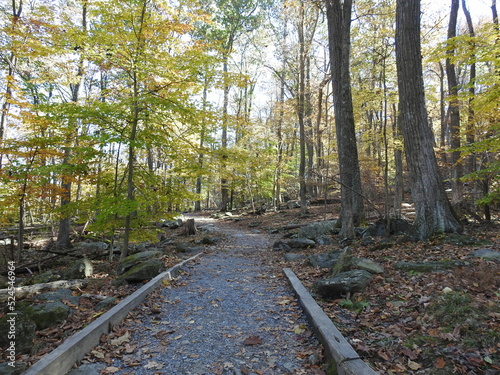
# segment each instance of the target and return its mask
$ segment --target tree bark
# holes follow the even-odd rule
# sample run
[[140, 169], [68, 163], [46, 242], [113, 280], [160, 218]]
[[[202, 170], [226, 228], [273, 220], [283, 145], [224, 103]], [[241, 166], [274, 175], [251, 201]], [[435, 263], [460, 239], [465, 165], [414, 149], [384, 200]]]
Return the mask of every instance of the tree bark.
[[458, 0], [452, 0], [448, 30], [448, 40], [452, 45], [447, 47], [446, 72], [448, 84], [449, 102], [449, 112], [450, 132], [451, 142], [450, 146], [452, 150], [451, 159], [451, 171], [452, 197], [452, 203], [458, 207], [463, 198], [463, 184], [460, 179], [462, 172], [462, 167], [460, 161], [460, 151], [457, 150], [461, 145], [460, 114], [459, 110], [458, 89], [458, 81], [456, 73], [455, 65], [452, 61], [455, 54], [454, 42], [453, 40], [456, 36], [456, 32], [458, 12], [460, 4]]
[[197, 229], [195, 223], [195, 219], [188, 219], [185, 224], [185, 227], [183, 233], [187, 236], [194, 235], [197, 233]]
[[[71, 219], [68, 210], [69, 205], [72, 199], [72, 182], [71, 171], [69, 170], [63, 174], [61, 180], [61, 187], [63, 192], [61, 196], [61, 201], [60, 205], [61, 209], [62, 217], [59, 223], [57, 241], [57, 245], [63, 247], [67, 247], [70, 245]], [[75, 124], [70, 124], [70, 128], [67, 133], [66, 142], [64, 149], [63, 165], [69, 167], [71, 162], [72, 154], [72, 148], [75, 144], [75, 140], [78, 134], [78, 128], [75, 120]], [[72, 96], [71, 100], [76, 104], [79, 100], [79, 94], [84, 74], [83, 63], [84, 62], [83, 57], [80, 57], [76, 75], [77, 78], [76, 83], [70, 85]], [[82, 8], [82, 30], [87, 31], [87, 22], [86, 18], [87, 14], [87, 5], [84, 1]]]
[[346, 238], [353, 238], [355, 226], [363, 222], [365, 217], [363, 200], [362, 196], [361, 179], [355, 129], [350, 76], [350, 35], [352, 0], [326, 0], [329, 44], [335, 118], [341, 186], [341, 213], [340, 218], [342, 226], [340, 234]]
[[302, 215], [307, 213], [307, 197], [306, 172], [306, 144], [305, 121], [305, 82], [306, 78], [305, 71], [305, 62], [306, 58], [305, 53], [304, 18], [304, 4], [302, 1], [299, 5], [299, 21], [298, 28], [299, 50], [299, 85], [297, 101], [297, 110], [299, 126], [300, 159], [299, 166], [299, 190], [300, 210]]
[[397, 0], [396, 15], [396, 59], [399, 93], [399, 119], [402, 129], [405, 145], [405, 150], [410, 178], [410, 185], [416, 212], [416, 218], [414, 224], [414, 232], [416, 239], [425, 239], [437, 232], [457, 232], [463, 230], [446, 196], [433, 148], [434, 142], [432, 131], [429, 125], [425, 101], [424, 87], [422, 71], [420, 32], [420, 0]]

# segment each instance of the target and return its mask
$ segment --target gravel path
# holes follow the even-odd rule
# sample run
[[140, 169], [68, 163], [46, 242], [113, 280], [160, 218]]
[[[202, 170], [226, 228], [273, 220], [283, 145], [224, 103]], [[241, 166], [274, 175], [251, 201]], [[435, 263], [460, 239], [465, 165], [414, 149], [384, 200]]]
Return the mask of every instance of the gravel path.
[[114, 374], [194, 374], [238, 375], [273, 374], [316, 374], [315, 364], [321, 350], [318, 343], [307, 327], [306, 321], [285, 279], [265, 265], [266, 257], [271, 248], [270, 239], [261, 233], [222, 227], [226, 238], [214, 252], [202, 255], [196, 263], [188, 266], [182, 276], [173, 286], [164, 288], [152, 294], [133, 319], [129, 319], [123, 326], [132, 332], [129, 344], [131, 353], [114, 359], [110, 365], [121, 369]]

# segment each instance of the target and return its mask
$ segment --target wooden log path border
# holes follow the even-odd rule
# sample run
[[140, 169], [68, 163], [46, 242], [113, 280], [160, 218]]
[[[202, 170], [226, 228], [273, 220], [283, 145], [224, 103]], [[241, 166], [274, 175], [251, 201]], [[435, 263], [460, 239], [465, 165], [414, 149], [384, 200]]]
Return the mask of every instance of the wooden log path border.
[[187, 263], [204, 254], [201, 252], [183, 261], [160, 274], [105, 313], [99, 317], [83, 329], [71, 336], [55, 349], [43, 357], [27, 370], [23, 375], [64, 375], [71, 369], [73, 365], [80, 360], [94, 347], [99, 344], [100, 337], [104, 334], [108, 334], [111, 330], [113, 326], [118, 324], [126, 317], [128, 313], [142, 302], [148, 294], [161, 285], [164, 280], [171, 280], [178, 274], [180, 269]]
[[369, 365], [362, 360], [346, 339], [342, 335], [330, 319], [317, 303], [291, 269], [284, 267], [283, 272], [288, 279], [310, 324], [317, 338], [323, 345], [325, 352], [325, 356], [329, 362], [336, 366], [338, 375], [378, 375]]

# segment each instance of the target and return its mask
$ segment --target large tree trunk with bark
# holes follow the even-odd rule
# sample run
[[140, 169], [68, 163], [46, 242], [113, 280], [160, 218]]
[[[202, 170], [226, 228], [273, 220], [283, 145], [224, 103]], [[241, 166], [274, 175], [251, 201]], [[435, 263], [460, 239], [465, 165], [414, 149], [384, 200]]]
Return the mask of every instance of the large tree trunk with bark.
[[364, 204], [362, 196], [361, 179], [355, 129], [350, 77], [350, 35], [352, 0], [326, 0], [329, 43], [335, 119], [339, 161], [341, 192], [341, 214], [340, 218], [342, 227], [340, 235], [346, 238], [353, 238], [355, 234], [354, 227], [364, 221]]
[[424, 86], [422, 72], [420, 30], [420, 0], [397, 0], [396, 17], [396, 57], [399, 92], [399, 120], [401, 124], [410, 179], [410, 185], [416, 212], [414, 227], [416, 239], [425, 239], [437, 232], [455, 232], [463, 230], [454, 213], [444, 189], [433, 148], [433, 135], [428, 120], [425, 102]]

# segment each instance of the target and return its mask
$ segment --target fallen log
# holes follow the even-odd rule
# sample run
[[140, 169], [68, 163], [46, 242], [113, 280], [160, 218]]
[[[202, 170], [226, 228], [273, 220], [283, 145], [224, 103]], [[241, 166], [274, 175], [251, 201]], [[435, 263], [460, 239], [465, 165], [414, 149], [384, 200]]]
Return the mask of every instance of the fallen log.
[[0, 302], [5, 302], [9, 300], [9, 298], [15, 297], [16, 300], [30, 297], [38, 293], [51, 290], [64, 289], [76, 289], [84, 287], [88, 284], [86, 280], [59, 280], [54, 282], [35, 284], [33, 285], [16, 287], [12, 290], [13, 289], [0, 289]]

